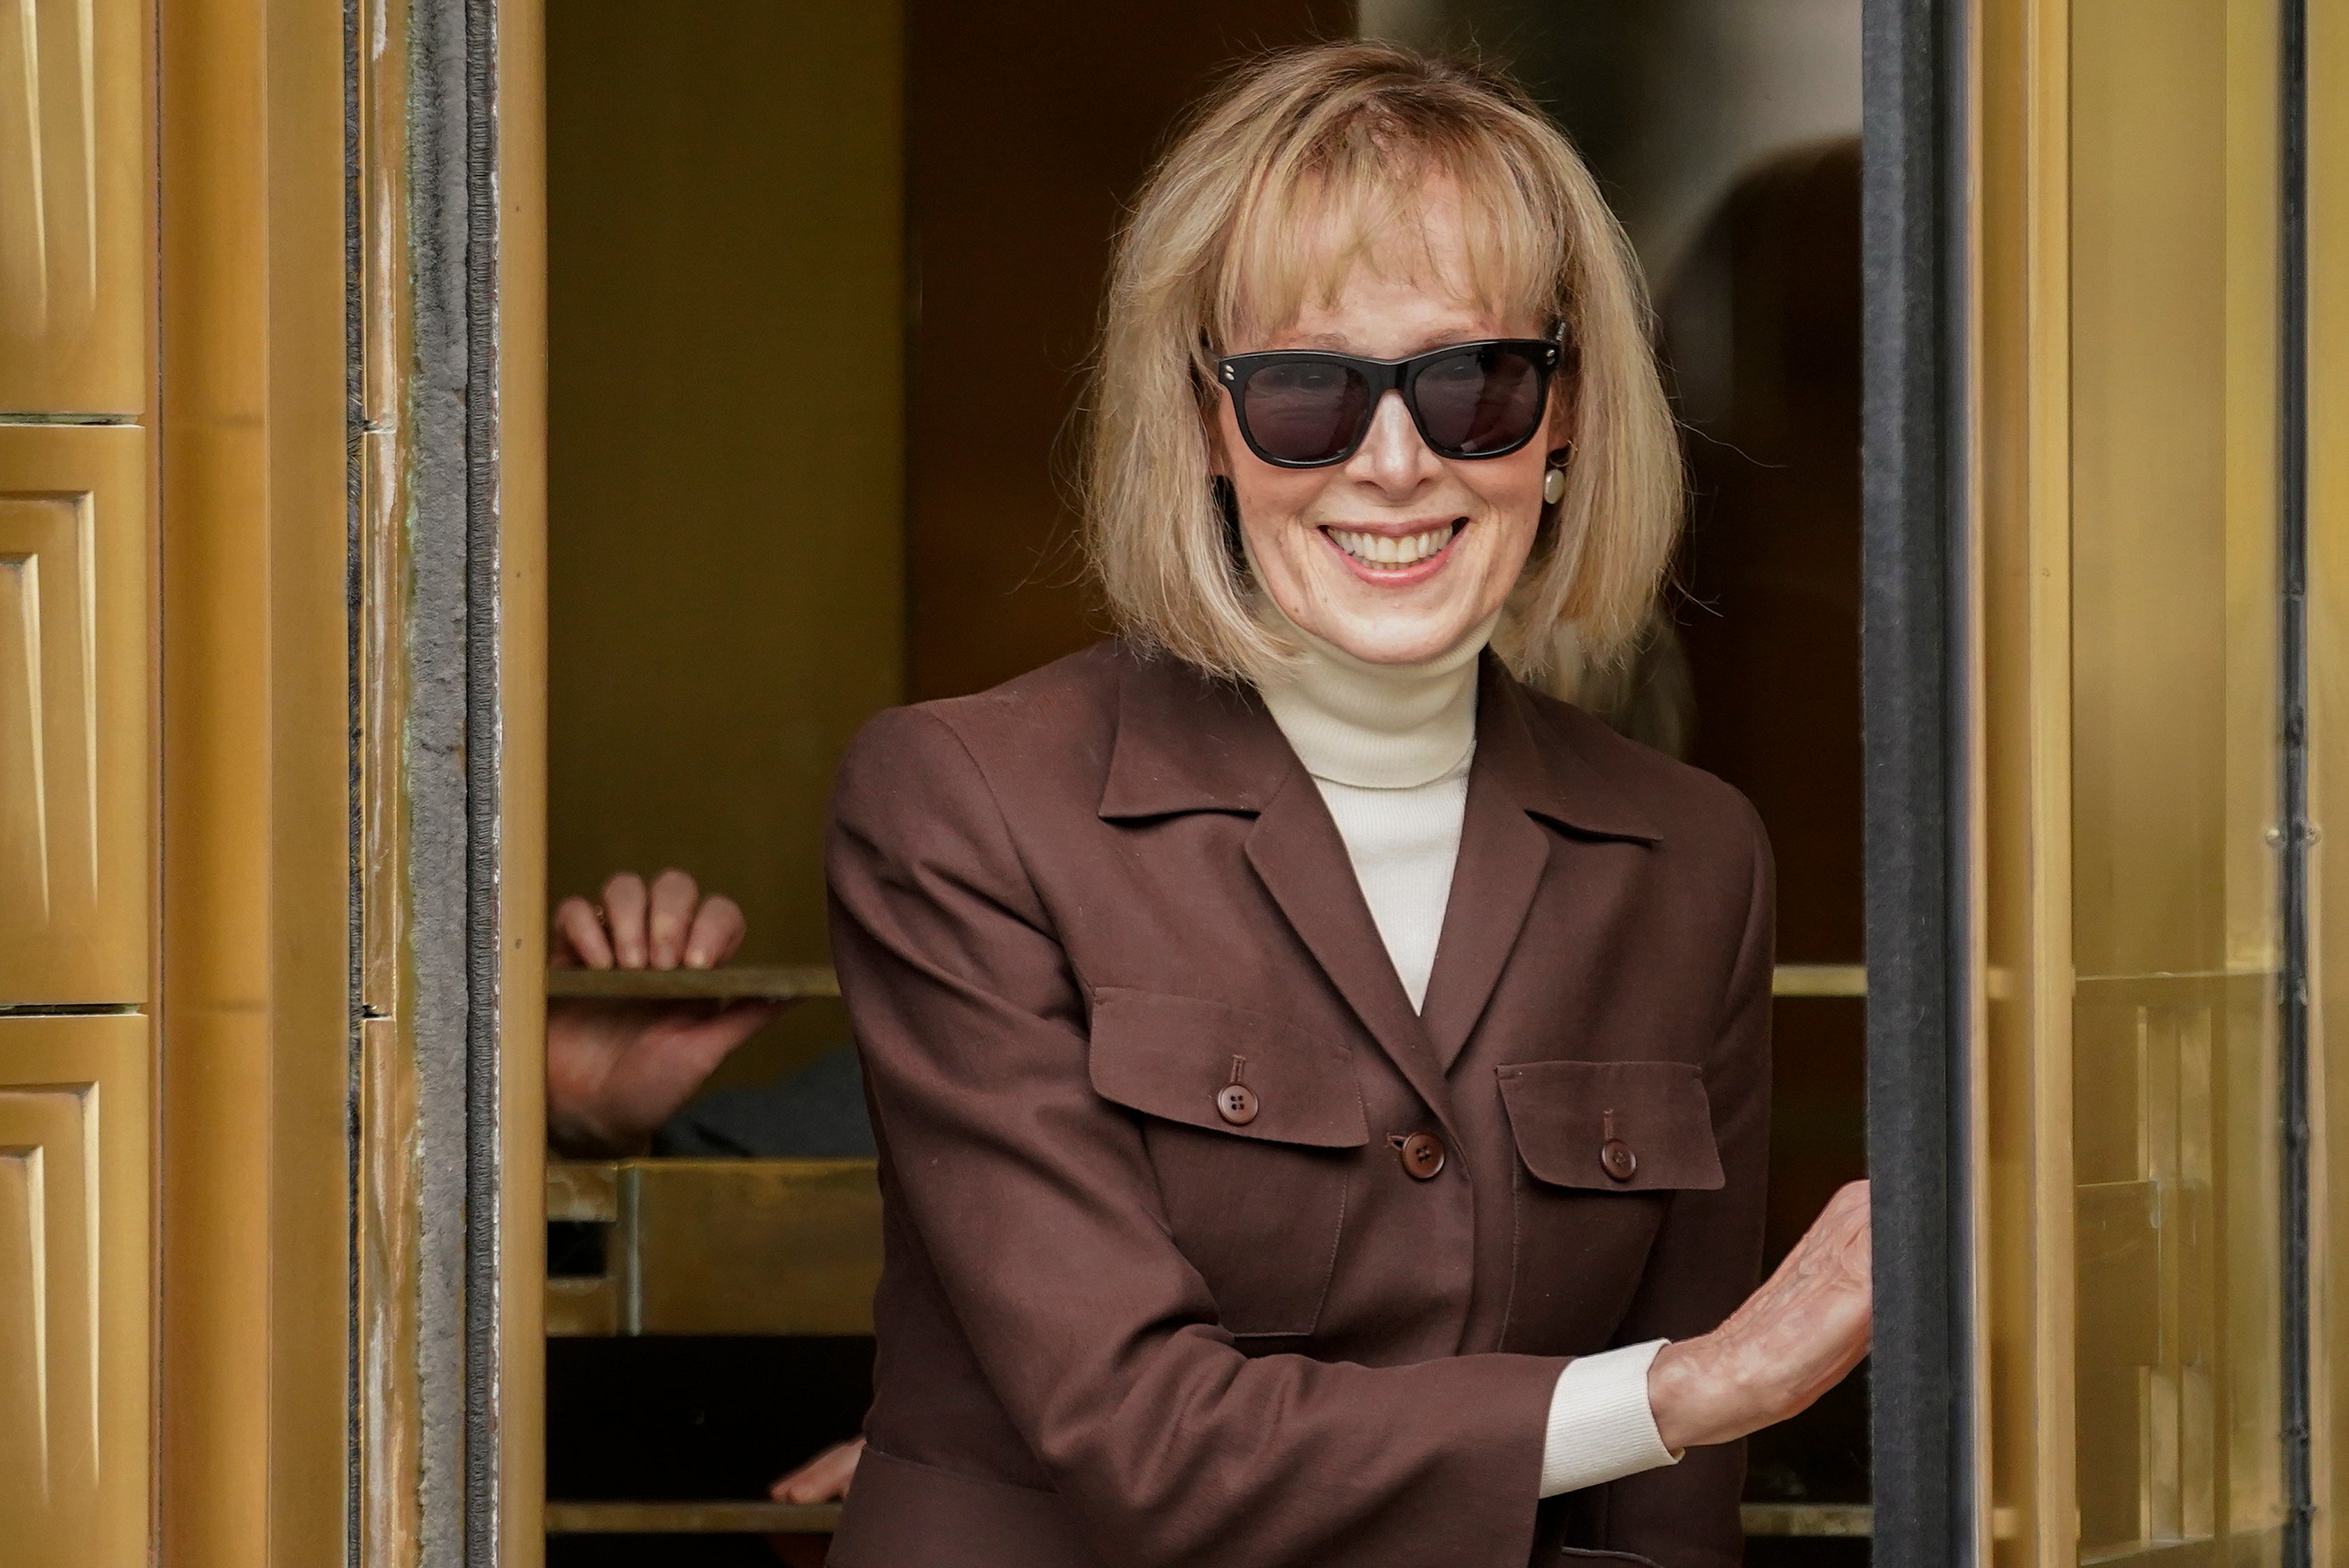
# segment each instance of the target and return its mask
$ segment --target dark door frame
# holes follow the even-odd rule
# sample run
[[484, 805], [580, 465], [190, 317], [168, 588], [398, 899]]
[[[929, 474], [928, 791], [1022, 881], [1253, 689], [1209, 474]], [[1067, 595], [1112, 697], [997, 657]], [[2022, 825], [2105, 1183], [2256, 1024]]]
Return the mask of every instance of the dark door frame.
[[1874, 1202], [1875, 1335], [1871, 1367], [1874, 1562], [1907, 1568], [1960, 1568], [1975, 1561], [1972, 1273], [1967, 1175], [1971, 973], [1967, 829], [1968, 498], [1965, 493], [1967, 266], [1967, 6], [1962, 0], [1863, 0], [1863, 201], [1862, 702], [1865, 752], [1868, 1137]]

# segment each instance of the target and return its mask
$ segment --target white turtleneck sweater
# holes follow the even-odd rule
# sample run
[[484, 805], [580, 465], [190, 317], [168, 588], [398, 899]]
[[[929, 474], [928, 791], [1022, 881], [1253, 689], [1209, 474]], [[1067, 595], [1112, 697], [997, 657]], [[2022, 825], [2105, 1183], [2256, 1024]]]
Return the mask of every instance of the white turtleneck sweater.
[[[1415, 1011], [1423, 1006], [1436, 954], [1461, 839], [1475, 737], [1478, 659], [1494, 626], [1489, 620], [1452, 651], [1421, 665], [1370, 665], [1288, 623], [1267, 599], [1264, 610], [1305, 648], [1305, 657], [1283, 677], [1260, 684], [1270, 714], [1312, 777], [1340, 831], [1379, 934]], [[1648, 1370], [1663, 1340], [1577, 1357], [1558, 1377], [1550, 1400], [1540, 1487], [1543, 1498], [1585, 1488], [1678, 1460], [1659, 1438], [1647, 1392]]]

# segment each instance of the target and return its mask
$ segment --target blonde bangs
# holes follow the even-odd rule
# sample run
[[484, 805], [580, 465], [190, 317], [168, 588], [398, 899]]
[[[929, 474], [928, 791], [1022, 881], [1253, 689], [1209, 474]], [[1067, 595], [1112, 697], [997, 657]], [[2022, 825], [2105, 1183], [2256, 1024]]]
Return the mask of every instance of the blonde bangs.
[[[1271, 162], [1254, 183], [1235, 218], [1214, 289], [1208, 332], [1215, 349], [1266, 339], [1294, 322], [1309, 303], [1332, 307], [1358, 267], [1389, 277], [1434, 284], [1499, 318], [1532, 321], [1545, 333], [1565, 319], [1557, 259], [1571, 241], [1549, 213], [1525, 201], [1526, 181], [1489, 138], [1390, 145], [1391, 139], [1356, 122], [1329, 148], [1307, 144]], [[1449, 188], [1462, 210], [1467, 276], [1449, 277], [1429, 238], [1429, 193]]]
[[[1356, 267], [1431, 279], [1505, 319], [1537, 321], [1565, 338], [1575, 415], [1567, 495], [1546, 512], [1537, 542], [1495, 638], [1495, 649], [1522, 677], [1538, 677], [1565, 635], [1594, 664], [1614, 659], [1637, 635], [1677, 536], [1683, 491], [1677, 443], [1651, 348], [1646, 302], [1628, 243], [1573, 148], [1521, 88], [1481, 67], [1381, 44], [1340, 43], [1273, 55], [1245, 70], [1203, 104], [1154, 170], [1117, 243], [1091, 400], [1085, 487], [1088, 555], [1123, 634], [1222, 676], [1258, 678], [1295, 655], [1252, 614], [1245, 569], [1213, 497], [1207, 435], [1217, 355], [1279, 331], [1310, 301], [1333, 302]], [[1467, 277], [1447, 278], [1426, 237], [1428, 192], [1448, 186], [1462, 206]]]

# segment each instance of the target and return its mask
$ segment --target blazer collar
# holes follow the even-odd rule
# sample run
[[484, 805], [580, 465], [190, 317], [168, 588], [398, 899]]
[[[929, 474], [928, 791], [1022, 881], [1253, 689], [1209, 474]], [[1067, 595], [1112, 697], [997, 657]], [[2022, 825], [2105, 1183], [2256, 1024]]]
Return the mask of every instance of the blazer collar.
[[1538, 708], [1547, 702], [1511, 676], [1489, 653], [1483, 663], [1477, 724], [1477, 749], [1471, 775], [1485, 774], [1493, 794], [1570, 831], [1595, 838], [1661, 841], [1661, 835], [1632, 789], [1618, 780], [1604, 762], [1599, 720], [1572, 710], [1547, 722]]
[[1201, 810], [1258, 813], [1274, 799], [1288, 771], [1300, 765], [1253, 687], [1205, 676], [1173, 656], [1128, 649], [1121, 673], [1115, 737], [1098, 814], [1105, 820], [1147, 819]]
[[[1143, 819], [1197, 810], [1261, 813], [1298, 761], [1253, 687], [1204, 676], [1174, 657], [1128, 649], [1120, 676], [1115, 738], [1098, 815], [1108, 820]], [[1472, 772], [1485, 779], [1487, 791], [1564, 829], [1593, 837], [1659, 841], [1661, 836], [1638, 800], [1593, 754], [1588, 738], [1575, 733], [1598, 722], [1576, 714], [1567, 725], [1541, 722], [1535, 697], [1487, 653], [1481, 661], [1476, 751]]]

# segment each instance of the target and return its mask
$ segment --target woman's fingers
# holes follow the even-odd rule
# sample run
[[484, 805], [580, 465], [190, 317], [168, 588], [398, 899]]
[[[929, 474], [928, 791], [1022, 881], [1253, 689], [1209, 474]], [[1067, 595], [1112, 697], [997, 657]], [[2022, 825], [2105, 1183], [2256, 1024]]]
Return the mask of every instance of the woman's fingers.
[[1782, 1419], [1802, 1408], [1844, 1376], [1867, 1352], [1870, 1337], [1872, 1300], [1869, 1189], [1865, 1181], [1842, 1188], [1758, 1294], [1723, 1326], [1743, 1348], [1746, 1377], [1754, 1386], [1770, 1391], [1779, 1408], [1768, 1413], [1768, 1420]]
[[673, 868], [661, 872], [651, 886], [648, 923], [650, 964], [655, 969], [676, 969], [683, 958], [688, 932], [700, 893], [695, 880], [686, 872]]
[[1869, 1194], [1867, 1183], [1858, 1181], [1841, 1190], [1764, 1284], [1713, 1333], [1665, 1346], [1650, 1368], [1651, 1401], [1661, 1436], [1671, 1449], [1727, 1441], [1796, 1414], [1839, 1381], [1868, 1352], [1871, 1332]]
[[684, 948], [684, 965], [689, 969], [707, 969], [722, 963], [738, 949], [746, 932], [746, 920], [738, 903], [724, 895], [713, 895], [702, 903], [693, 918]]
[[647, 965], [648, 952], [647, 911], [648, 898], [644, 881], [634, 872], [620, 872], [610, 878], [602, 891], [603, 910], [617, 966], [628, 969], [641, 969]]
[[862, 1438], [829, 1448], [772, 1484], [770, 1494], [772, 1501], [796, 1504], [823, 1503], [845, 1498], [865, 1444]]
[[1795, 1249], [1821, 1277], [1822, 1288], [1857, 1288], [1865, 1292], [1869, 1285], [1872, 1252], [1870, 1187], [1865, 1181], [1849, 1183], [1838, 1191]]
[[588, 901], [574, 895], [563, 901], [554, 911], [549, 963], [555, 967], [584, 967], [605, 970], [613, 966], [613, 953], [601, 922]]

